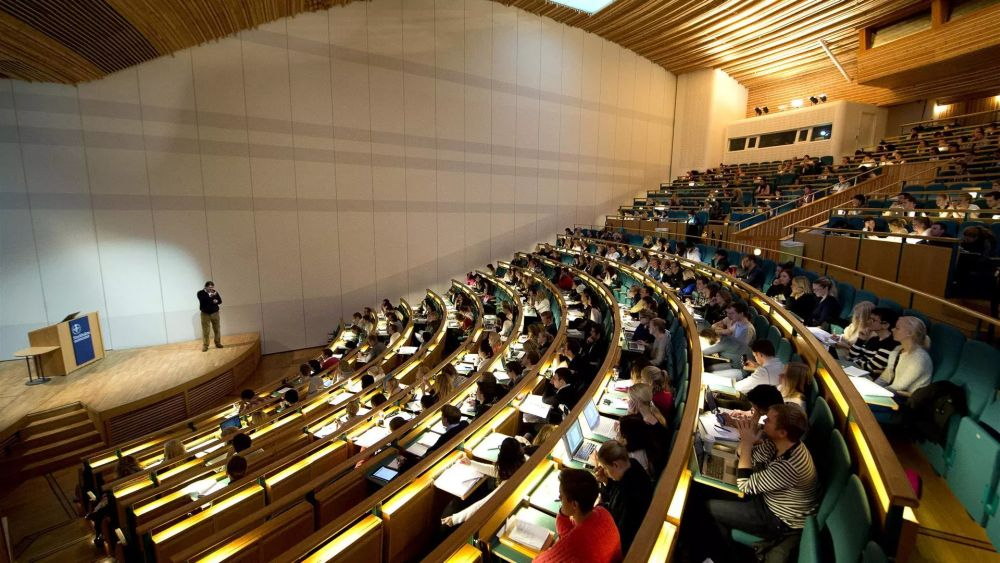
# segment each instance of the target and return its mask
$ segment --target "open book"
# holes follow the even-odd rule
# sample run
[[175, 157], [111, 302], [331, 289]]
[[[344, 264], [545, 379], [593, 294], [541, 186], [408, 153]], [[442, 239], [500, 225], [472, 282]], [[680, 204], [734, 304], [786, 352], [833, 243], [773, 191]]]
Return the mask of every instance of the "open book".
[[541, 395], [530, 394], [527, 395], [518, 408], [524, 413], [533, 415], [542, 419], [547, 419], [551, 406], [545, 403]]
[[444, 471], [434, 480], [434, 486], [439, 489], [464, 500], [469, 496], [476, 486], [485, 476], [471, 466], [456, 462], [454, 463]]
[[548, 529], [515, 516], [509, 520], [506, 527], [505, 534], [510, 540], [536, 551], [541, 551], [549, 545], [552, 541], [554, 536], [552, 531]]

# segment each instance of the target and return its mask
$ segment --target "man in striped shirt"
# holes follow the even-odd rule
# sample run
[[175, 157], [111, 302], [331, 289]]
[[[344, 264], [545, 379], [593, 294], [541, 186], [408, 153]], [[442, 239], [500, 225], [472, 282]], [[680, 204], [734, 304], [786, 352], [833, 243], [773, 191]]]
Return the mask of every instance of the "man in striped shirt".
[[872, 336], [863, 342], [860, 338], [851, 346], [849, 360], [858, 367], [869, 372], [873, 378], [877, 379], [886, 368], [889, 356], [899, 344], [893, 337], [891, 332], [899, 316], [894, 310], [877, 306], [871, 312], [869, 318], [869, 329]]
[[709, 500], [708, 511], [715, 521], [723, 540], [722, 548], [730, 551], [717, 560], [736, 560], [732, 553], [731, 529], [739, 529], [768, 540], [802, 530], [807, 516], [814, 513], [818, 508], [819, 488], [816, 471], [809, 451], [800, 441], [808, 426], [806, 414], [799, 406], [791, 404], [779, 404], [769, 408], [762, 434], [755, 419], [742, 419], [733, 421], [740, 433], [737, 486], [748, 498], [744, 500]]

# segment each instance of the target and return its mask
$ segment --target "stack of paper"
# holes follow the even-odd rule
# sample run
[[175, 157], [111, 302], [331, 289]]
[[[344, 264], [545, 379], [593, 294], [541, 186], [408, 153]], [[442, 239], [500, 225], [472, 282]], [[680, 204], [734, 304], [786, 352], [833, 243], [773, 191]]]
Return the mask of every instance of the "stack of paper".
[[413, 346], [401, 346], [398, 350], [398, 355], [411, 355], [415, 354], [419, 347]]
[[626, 380], [619, 380], [611, 382], [615, 391], [623, 392], [627, 392], [630, 388], [635, 382], [630, 379]]
[[485, 476], [471, 466], [456, 462], [440, 474], [434, 481], [435, 487], [461, 499], [466, 499], [476, 486]]
[[870, 372], [857, 367], [853, 365], [843, 365], [845, 373], [851, 377], [863, 377], [868, 376]]

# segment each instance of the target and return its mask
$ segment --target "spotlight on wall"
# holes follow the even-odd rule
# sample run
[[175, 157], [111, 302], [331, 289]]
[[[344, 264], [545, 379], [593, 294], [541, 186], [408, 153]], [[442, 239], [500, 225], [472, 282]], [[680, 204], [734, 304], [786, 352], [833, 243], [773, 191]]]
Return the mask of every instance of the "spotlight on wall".
[[765, 105], [762, 109], [762, 110], [765, 115], [769, 113], [769, 108], [766, 106]]
[[790, 106], [794, 108], [800, 108], [804, 105], [804, 101], [801, 99], [792, 99], [790, 102]]
[[762, 250], [760, 248], [756, 248], [752, 251], [755, 256], [759, 256], [762, 254]]
[[819, 99], [815, 96], [810, 96], [809, 99], [812, 105], [816, 105], [819, 103]]
[[755, 107], [754, 109], [755, 113], [757, 116], [761, 116], [763, 114], [763, 110], [759, 107]]
[[820, 94], [818, 97], [821, 103], [825, 103], [827, 100], [827, 95], [825, 94]]

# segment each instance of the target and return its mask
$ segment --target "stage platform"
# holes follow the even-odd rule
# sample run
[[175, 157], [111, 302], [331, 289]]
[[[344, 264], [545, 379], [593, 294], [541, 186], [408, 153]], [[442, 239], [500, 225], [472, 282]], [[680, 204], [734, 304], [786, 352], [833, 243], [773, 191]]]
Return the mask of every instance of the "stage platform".
[[223, 349], [210, 348], [208, 352], [202, 352], [200, 340], [150, 347], [122, 350], [109, 350], [104, 359], [66, 376], [53, 376], [48, 383], [37, 385], [24, 385], [28, 378], [26, 363], [22, 360], [0, 361], [0, 442], [17, 430], [22, 419], [31, 412], [43, 411], [79, 401], [87, 408], [106, 440], [116, 441], [137, 429], [142, 417], [158, 417], [162, 420], [183, 414], [182, 419], [216, 405], [228, 395], [239, 392], [237, 387], [254, 373], [261, 356], [259, 335], [254, 332], [223, 337]]

